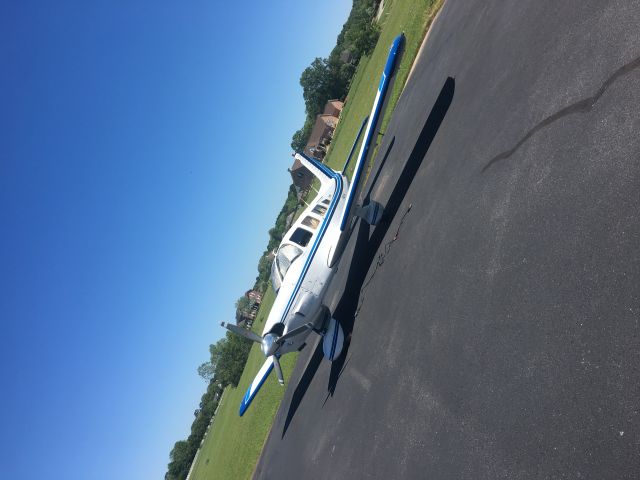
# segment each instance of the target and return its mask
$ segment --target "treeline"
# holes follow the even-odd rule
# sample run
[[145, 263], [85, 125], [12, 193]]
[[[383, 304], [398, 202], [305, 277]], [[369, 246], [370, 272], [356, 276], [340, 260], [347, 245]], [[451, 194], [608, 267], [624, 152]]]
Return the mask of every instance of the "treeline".
[[293, 184], [291, 184], [284, 204], [276, 219], [275, 226], [268, 231], [269, 239], [266, 250], [263, 253], [258, 262], [258, 274], [255, 282], [254, 289], [264, 292], [268, 286], [269, 282], [272, 261], [273, 259], [272, 253], [279, 245], [287, 229], [287, 218], [297, 210], [299, 203], [296, 190]]
[[301, 151], [306, 145], [315, 121], [316, 116], [323, 111], [324, 106], [328, 100], [337, 98], [341, 99], [346, 96], [358, 63], [362, 56], [371, 53], [378, 40], [380, 29], [374, 19], [380, 0], [354, 0], [352, 10], [337, 39], [336, 45], [327, 58], [317, 58], [301, 73], [300, 84], [303, 89], [303, 96], [305, 103], [306, 119], [302, 128], [293, 134], [291, 145], [294, 151]]
[[170, 454], [170, 461], [164, 480], [184, 480], [187, 476], [194, 458], [217, 408], [219, 401], [226, 386], [237, 386], [251, 348], [251, 341], [227, 331], [226, 337], [209, 347], [210, 353], [210, 361], [203, 363], [198, 369], [198, 374], [208, 382], [207, 390], [202, 397], [198, 409], [194, 411], [195, 418], [191, 427], [191, 433], [187, 439], [176, 442]]

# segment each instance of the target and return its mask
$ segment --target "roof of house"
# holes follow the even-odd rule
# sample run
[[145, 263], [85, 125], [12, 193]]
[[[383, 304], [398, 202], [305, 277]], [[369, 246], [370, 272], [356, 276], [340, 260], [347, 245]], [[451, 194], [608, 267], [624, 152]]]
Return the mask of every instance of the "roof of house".
[[335, 115], [336, 111], [341, 112], [344, 106], [344, 103], [337, 99], [331, 99], [333, 100], [328, 100], [325, 106], [323, 114], [330, 114]]
[[328, 114], [321, 114], [316, 117], [316, 121], [307, 142], [307, 146], [317, 145], [320, 141], [326, 130], [329, 127], [334, 128], [338, 121], [338, 117]]

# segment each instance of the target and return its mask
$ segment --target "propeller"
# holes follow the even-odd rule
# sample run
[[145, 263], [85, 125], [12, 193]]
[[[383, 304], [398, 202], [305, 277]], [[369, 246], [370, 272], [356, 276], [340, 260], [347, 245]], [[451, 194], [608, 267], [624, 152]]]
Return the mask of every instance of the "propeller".
[[283, 374], [279, 360], [279, 355], [275, 355], [271, 358], [273, 358], [273, 363], [279, 383], [284, 386], [284, 378]]
[[262, 338], [258, 335], [252, 331], [227, 322], [221, 322], [221, 326], [231, 331], [252, 341], [258, 343], [262, 343]]
[[305, 331], [313, 328], [313, 323], [308, 323], [292, 330], [281, 336], [276, 333], [270, 332], [261, 337], [252, 331], [227, 322], [221, 322], [221, 326], [237, 334], [254, 342], [261, 344], [261, 348], [265, 356], [267, 357], [265, 362], [250, 385], [240, 406], [240, 416], [242, 416], [272, 370], [275, 369], [278, 382], [284, 386], [284, 377], [279, 360], [280, 356], [278, 352], [282, 345], [289, 339]]
[[313, 327], [312, 323], [308, 323], [290, 331], [279, 337], [275, 334], [269, 333], [264, 336], [262, 342], [262, 347], [263, 351], [267, 357], [272, 357], [274, 366], [278, 380], [281, 385], [284, 385], [284, 378], [279, 360], [280, 355], [277, 353], [281, 346], [285, 343], [287, 339], [291, 338]]
[[282, 336], [278, 338], [276, 342], [280, 345], [282, 345], [286, 340], [299, 334], [307, 330], [313, 329], [313, 324], [311, 323], [307, 323], [288, 332]]

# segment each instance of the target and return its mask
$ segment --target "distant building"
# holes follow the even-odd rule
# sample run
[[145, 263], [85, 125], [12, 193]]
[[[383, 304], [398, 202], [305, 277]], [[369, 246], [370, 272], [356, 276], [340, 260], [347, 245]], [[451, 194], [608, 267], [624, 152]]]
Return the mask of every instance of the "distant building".
[[261, 292], [256, 290], [250, 290], [245, 293], [245, 296], [253, 303], [257, 303], [258, 305], [260, 304], [262, 300], [262, 296], [263, 296]]
[[262, 299], [262, 293], [256, 290], [250, 290], [245, 293], [245, 297], [249, 300], [249, 304], [247, 308], [241, 311], [239, 310], [236, 311], [236, 325], [243, 326], [246, 328], [250, 328], [257, 315]]
[[313, 177], [312, 173], [297, 159], [296, 159], [293, 164], [288, 170], [291, 175], [293, 183], [298, 190], [306, 190], [310, 187]]
[[325, 106], [323, 114], [327, 115], [331, 115], [336, 117], [340, 117], [339, 116], [345, 104], [339, 100], [335, 99], [333, 100], [329, 100]]
[[316, 121], [312, 130], [308, 141], [303, 151], [307, 155], [322, 160], [326, 154], [327, 148], [330, 143], [332, 136], [338, 121], [338, 117], [328, 114], [321, 114], [316, 117]]
[[[324, 159], [342, 110], [344, 105], [340, 100], [335, 99], [327, 101], [322, 114], [317, 115], [315, 123], [303, 152], [307, 156], [316, 158], [320, 160]], [[313, 175], [299, 160], [295, 159], [293, 164], [288, 170], [291, 175], [293, 183], [299, 194], [309, 189], [312, 183]]]
[[323, 113], [316, 116], [316, 121], [308, 139], [307, 144], [303, 151], [307, 155], [322, 160], [326, 154], [327, 150], [332, 138], [335, 129], [339, 120], [339, 116], [344, 105], [341, 101], [335, 99], [327, 101]]

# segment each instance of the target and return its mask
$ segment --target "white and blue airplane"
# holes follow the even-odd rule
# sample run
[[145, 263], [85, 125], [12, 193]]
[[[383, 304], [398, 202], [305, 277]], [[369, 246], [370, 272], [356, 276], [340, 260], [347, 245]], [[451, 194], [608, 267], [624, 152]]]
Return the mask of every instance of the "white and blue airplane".
[[[381, 205], [373, 201], [365, 206], [354, 206], [355, 197], [369, 148], [372, 142], [376, 125], [404, 35], [400, 34], [393, 41], [366, 127], [364, 122], [342, 171], [334, 171], [319, 161], [298, 152], [295, 156], [319, 181], [320, 185], [317, 195], [286, 233], [276, 252], [271, 271], [271, 281], [277, 296], [266, 322], [262, 337], [253, 332], [229, 323], [221, 323], [224, 327], [251, 340], [261, 344], [262, 351], [267, 358], [246, 393], [240, 406], [239, 415], [243, 415], [271, 371], [275, 369], [279, 383], [284, 385], [284, 379], [279, 359], [284, 354], [299, 350], [303, 347], [309, 334], [313, 332], [323, 336], [323, 353], [328, 360], [333, 361], [340, 356], [344, 342], [344, 332], [338, 321], [332, 317], [323, 300], [332, 279], [352, 226], [351, 218], [358, 217], [375, 226], [383, 216], [383, 209]], [[351, 182], [347, 178], [346, 169], [364, 127], [364, 135]]]

